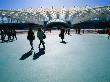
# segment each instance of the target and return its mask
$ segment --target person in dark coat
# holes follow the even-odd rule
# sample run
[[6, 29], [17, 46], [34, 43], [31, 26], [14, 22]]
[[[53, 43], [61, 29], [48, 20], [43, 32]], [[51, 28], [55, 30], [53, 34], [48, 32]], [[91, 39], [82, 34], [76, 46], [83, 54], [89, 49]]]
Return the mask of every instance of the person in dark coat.
[[42, 30], [41, 28], [38, 28], [37, 36], [40, 41], [39, 46], [39, 50], [40, 48], [41, 43], [43, 45], [43, 49], [45, 49], [45, 44], [44, 46], [45, 43], [43, 39], [47, 38], [46, 37], [46, 36]]
[[31, 46], [31, 50], [35, 49], [33, 47], [33, 40], [35, 40], [35, 36], [34, 33], [30, 27], [29, 29], [27, 38], [29, 41]]
[[65, 31], [64, 27], [63, 29], [62, 27], [60, 31], [60, 36], [62, 40], [62, 42], [63, 42]]

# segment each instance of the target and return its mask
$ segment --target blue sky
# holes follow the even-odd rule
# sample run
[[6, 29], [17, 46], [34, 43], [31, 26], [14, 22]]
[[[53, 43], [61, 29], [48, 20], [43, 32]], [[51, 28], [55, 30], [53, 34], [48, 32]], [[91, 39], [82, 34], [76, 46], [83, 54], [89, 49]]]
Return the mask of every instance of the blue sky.
[[109, 6], [110, 4], [110, 0], [0, 0], [0, 9], [15, 9], [24, 8], [28, 8], [33, 7], [34, 8], [38, 8], [42, 6], [43, 7], [49, 7], [53, 6], [56, 7], [60, 7], [64, 6], [68, 8], [69, 7], [76, 6], [80, 6], [81, 7], [86, 5], [86, 4], [93, 7], [96, 6]]

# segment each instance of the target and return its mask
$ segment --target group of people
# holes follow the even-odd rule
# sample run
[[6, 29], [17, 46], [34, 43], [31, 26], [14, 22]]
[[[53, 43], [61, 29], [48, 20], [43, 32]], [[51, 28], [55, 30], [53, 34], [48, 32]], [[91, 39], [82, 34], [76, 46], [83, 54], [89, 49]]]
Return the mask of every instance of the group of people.
[[[9, 27], [7, 28], [1, 28], [0, 31], [1, 38], [2, 44], [6, 39], [7, 36], [8, 40], [6, 41], [13, 41], [15, 38], [17, 40], [15, 27]], [[45, 31], [44, 31], [40, 28], [38, 28], [37, 36], [40, 42], [38, 48], [40, 48], [42, 44], [44, 51], [45, 49], [45, 44], [44, 39], [46, 38]], [[32, 51], [34, 49], [33, 46], [33, 40], [35, 40], [35, 35], [31, 27], [30, 29], [29, 27], [27, 39], [29, 40], [31, 47]], [[64, 37], [66, 34], [70, 35], [70, 29], [69, 28], [67, 29], [62, 28], [61, 27], [59, 36], [61, 39], [63, 43], [64, 41]], [[110, 30], [109, 28], [107, 32], [108, 34], [108, 39], [110, 39]], [[77, 28], [76, 31], [77, 34], [80, 34], [80, 28]]]
[[[38, 48], [40, 49], [42, 43], [43, 47], [44, 51], [45, 49], [45, 45], [43, 44], [45, 44], [44, 40], [46, 37], [46, 36], [42, 29], [40, 28], [38, 28], [37, 36], [40, 42]], [[33, 40], [35, 40], [35, 35], [31, 28], [29, 28], [27, 39], [29, 40], [31, 46], [31, 50], [35, 49], [33, 47]]]
[[1, 41], [2, 43], [6, 41], [8, 42], [9, 41], [13, 41], [15, 38], [17, 40], [15, 27], [9, 26], [8, 27], [4, 27], [0, 28]]
[[[45, 32], [40, 28], [38, 28], [37, 36], [40, 42], [38, 47], [40, 50], [42, 44], [44, 51], [45, 49], [45, 44], [44, 40], [46, 37]], [[29, 28], [27, 38], [29, 41], [31, 46], [31, 50], [35, 49], [33, 47], [33, 40], [35, 40], [35, 35], [32, 29], [33, 28]], [[65, 30], [66, 29], [62, 28], [61, 27], [59, 37], [61, 37], [62, 42], [64, 42]]]

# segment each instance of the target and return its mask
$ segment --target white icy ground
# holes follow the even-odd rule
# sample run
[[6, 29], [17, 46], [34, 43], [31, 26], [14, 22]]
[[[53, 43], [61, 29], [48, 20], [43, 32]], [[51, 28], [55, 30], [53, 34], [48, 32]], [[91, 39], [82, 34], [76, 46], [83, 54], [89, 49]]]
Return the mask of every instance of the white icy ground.
[[45, 40], [46, 50], [45, 49], [45, 54], [40, 56], [40, 57], [35, 60], [33, 60], [34, 52], [36, 53], [39, 51], [38, 46], [39, 42], [37, 38], [35, 39], [34, 44], [34, 49], [32, 55], [23, 60], [20, 60], [23, 54], [27, 53], [30, 49], [30, 47], [29, 43], [27, 39], [27, 34], [19, 34], [17, 35], [18, 39], [17, 41], [6, 43], [0, 43], [0, 82], [110, 82], [110, 40], [107, 39], [107, 35], [89, 34], [80, 35], [74, 34], [71, 36], [66, 35], [65, 40], [68, 43], [66, 44], [60, 43], [61, 40], [58, 36], [59, 32], [57, 31], [55, 31], [50, 34], [51, 33], [46, 33], [47, 37]]

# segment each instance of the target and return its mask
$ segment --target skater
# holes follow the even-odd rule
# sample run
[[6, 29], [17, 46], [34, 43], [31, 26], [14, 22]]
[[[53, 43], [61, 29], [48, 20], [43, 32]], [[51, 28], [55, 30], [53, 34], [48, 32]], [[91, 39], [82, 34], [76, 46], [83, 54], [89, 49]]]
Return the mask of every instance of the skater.
[[29, 29], [27, 38], [29, 41], [31, 46], [31, 50], [35, 49], [33, 47], [33, 40], [35, 40], [35, 36], [34, 33], [30, 27]]
[[42, 30], [41, 28], [38, 28], [37, 36], [40, 41], [39, 46], [39, 50], [42, 43], [43, 47], [44, 51], [45, 49], [45, 44], [44, 46], [45, 42], [42, 40], [46, 38], [46, 36]]

